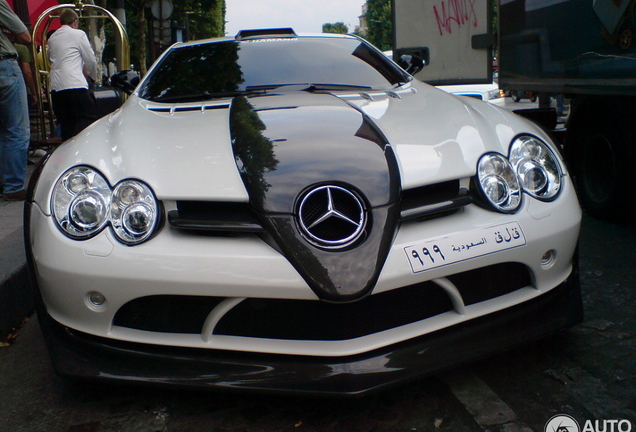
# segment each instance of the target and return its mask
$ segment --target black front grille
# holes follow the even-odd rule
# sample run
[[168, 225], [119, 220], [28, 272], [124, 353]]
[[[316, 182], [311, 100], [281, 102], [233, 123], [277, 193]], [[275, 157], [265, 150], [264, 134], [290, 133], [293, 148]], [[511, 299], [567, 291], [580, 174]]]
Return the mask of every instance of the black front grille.
[[247, 299], [222, 318], [215, 330], [215, 334], [293, 340], [347, 340], [379, 332], [422, 320], [452, 310], [452, 304], [449, 298], [441, 288], [431, 282], [427, 282], [368, 297], [360, 301], [348, 304], [336, 304], [313, 301], [262, 299]]
[[[366, 297], [354, 303], [336, 304], [317, 301], [276, 299], [246, 299], [222, 318], [215, 330], [215, 334], [291, 340], [345, 340], [364, 336], [426, 319], [452, 310], [451, 300], [441, 288], [432, 282], [425, 282]], [[117, 313], [113, 325], [148, 331], [159, 332], [199, 334], [208, 315], [225, 298], [219, 297], [163, 295], [138, 298], [123, 306]], [[462, 295], [465, 304], [469, 305], [494, 298], [531, 285], [530, 271], [525, 265], [517, 263], [503, 263], [454, 275], [448, 277]]]

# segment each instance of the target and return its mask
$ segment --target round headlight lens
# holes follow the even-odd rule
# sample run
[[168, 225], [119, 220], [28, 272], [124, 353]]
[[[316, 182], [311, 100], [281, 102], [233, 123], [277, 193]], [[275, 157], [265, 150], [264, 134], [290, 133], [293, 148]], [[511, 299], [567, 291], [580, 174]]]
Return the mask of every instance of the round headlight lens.
[[125, 180], [117, 185], [114, 190], [111, 205], [111, 221], [114, 232], [120, 241], [127, 244], [137, 244], [147, 239], [152, 233], [157, 224], [159, 212], [157, 202], [150, 188], [141, 181], [133, 180]]
[[76, 196], [71, 202], [69, 208], [70, 221], [78, 229], [84, 231], [89, 231], [99, 227], [106, 218], [107, 208], [101, 196], [93, 191], [83, 191]]
[[511, 146], [509, 160], [515, 171], [519, 177], [520, 184], [525, 192], [538, 199], [545, 200], [551, 200], [557, 196], [561, 188], [563, 170], [557, 157], [553, 151], [547, 144], [535, 137], [529, 136], [520, 136], [514, 140]]
[[99, 232], [107, 223], [111, 192], [107, 182], [100, 173], [89, 167], [79, 166], [70, 169], [63, 174], [57, 182], [54, 188], [51, 206], [54, 218], [59, 228], [70, 237], [77, 239], [84, 239], [89, 238]]
[[496, 153], [489, 153], [482, 156], [478, 164], [477, 177], [482, 193], [486, 200], [497, 210], [506, 213], [510, 213], [516, 211], [521, 203], [521, 189], [516, 175], [507, 159], [501, 155]]

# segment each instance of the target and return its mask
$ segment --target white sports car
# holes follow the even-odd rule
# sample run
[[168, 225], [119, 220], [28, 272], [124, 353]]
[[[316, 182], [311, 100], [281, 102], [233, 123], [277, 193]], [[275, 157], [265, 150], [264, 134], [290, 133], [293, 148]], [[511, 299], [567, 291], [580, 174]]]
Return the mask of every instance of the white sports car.
[[420, 376], [532, 340], [577, 323], [583, 317], [576, 254], [581, 214], [574, 189], [557, 147], [541, 129], [516, 115], [475, 99], [455, 97], [417, 81], [368, 43], [356, 37], [340, 35], [298, 35], [288, 29], [241, 32], [235, 37], [176, 44], [165, 52], [139, 84], [130, 73], [118, 75], [118, 85], [134, 90], [123, 106], [51, 152], [33, 174], [25, 211], [25, 236], [40, 322], [56, 371], [64, 376], [218, 388], [312, 393], [357, 394]]

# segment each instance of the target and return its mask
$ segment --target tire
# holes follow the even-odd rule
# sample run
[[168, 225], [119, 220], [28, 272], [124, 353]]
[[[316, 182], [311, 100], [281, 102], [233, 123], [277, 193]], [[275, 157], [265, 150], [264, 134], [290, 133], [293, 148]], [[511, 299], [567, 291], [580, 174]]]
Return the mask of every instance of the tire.
[[529, 101], [533, 103], [537, 101], [537, 97], [536, 94], [533, 94], [529, 99], [531, 100]]
[[618, 40], [618, 44], [620, 48], [624, 51], [629, 49], [631, 47], [633, 40], [634, 36], [633, 32], [631, 28], [625, 28], [621, 33]]
[[521, 98], [519, 95], [518, 91], [511, 91], [511, 99], [515, 102], [519, 102]]
[[634, 184], [634, 177], [630, 168], [630, 162], [633, 158], [632, 153], [632, 143], [636, 134], [636, 130], [629, 113], [633, 111], [626, 106], [611, 104], [598, 104], [593, 110], [575, 119], [571, 119], [570, 129], [577, 132], [572, 134], [574, 138], [568, 133], [566, 148], [568, 155], [572, 155], [573, 167], [580, 203], [587, 212], [600, 219], [615, 220], [628, 216], [632, 209], [635, 196], [633, 188]]

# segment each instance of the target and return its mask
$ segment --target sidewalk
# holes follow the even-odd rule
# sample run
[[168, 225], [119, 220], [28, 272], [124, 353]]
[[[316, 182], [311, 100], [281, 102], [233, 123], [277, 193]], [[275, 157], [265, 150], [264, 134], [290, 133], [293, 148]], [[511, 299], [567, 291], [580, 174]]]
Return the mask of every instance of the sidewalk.
[[[0, 343], [13, 329], [18, 327], [25, 317], [30, 315], [33, 311], [33, 300], [27, 270], [23, 234], [23, 215], [24, 201], [14, 202], [9, 202], [0, 197]], [[27, 165], [27, 178], [31, 174], [35, 166]], [[40, 157], [31, 157], [31, 161], [36, 162]]]

